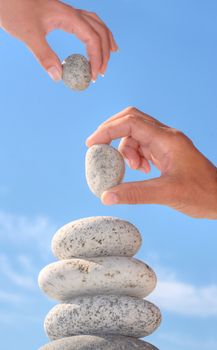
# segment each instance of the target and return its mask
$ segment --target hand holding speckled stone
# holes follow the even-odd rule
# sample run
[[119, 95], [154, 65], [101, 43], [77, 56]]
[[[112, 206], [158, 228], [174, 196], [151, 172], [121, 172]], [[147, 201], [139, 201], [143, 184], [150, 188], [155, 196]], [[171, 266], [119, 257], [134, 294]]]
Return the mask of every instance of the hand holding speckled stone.
[[89, 11], [77, 9], [59, 0], [17, 0], [12, 2], [7, 0], [0, 0], [0, 27], [8, 33], [20, 40], [24, 42], [53, 80], [58, 81], [62, 79], [62, 70], [61, 63], [58, 57], [48, 44], [46, 38], [47, 34], [54, 30], [59, 29], [74, 35], [85, 44], [87, 53], [91, 63], [92, 79], [96, 80], [99, 74], [105, 74], [111, 52], [115, 52], [118, 48], [111, 32], [108, 27], [97, 14]]
[[86, 154], [86, 159], [85, 163], [86, 167], [86, 178], [88, 185], [90, 189], [96, 196], [100, 198], [103, 192], [119, 184], [122, 180], [124, 176], [125, 170], [125, 164], [124, 160], [122, 156], [116, 149], [109, 145], [105, 144], [94, 145], [89, 148]]
[[83, 56], [79, 54], [73, 54], [65, 59], [62, 64], [63, 70], [63, 80], [66, 85], [70, 88], [74, 90], [81, 91], [85, 89], [89, 86], [91, 79], [91, 69], [89, 61]]

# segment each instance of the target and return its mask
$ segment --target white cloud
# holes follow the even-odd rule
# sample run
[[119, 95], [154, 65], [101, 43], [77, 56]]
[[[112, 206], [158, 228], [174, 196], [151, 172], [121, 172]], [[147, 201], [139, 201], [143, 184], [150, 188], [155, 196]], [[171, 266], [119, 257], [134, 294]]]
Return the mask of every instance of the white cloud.
[[[31, 324], [32, 324], [34, 328], [34, 324], [42, 325], [42, 320], [41, 316], [37, 316], [37, 314], [33, 315], [34, 314], [28, 314], [22, 313], [22, 315], [19, 314], [21, 313], [8, 311], [9, 312], [2, 312], [1, 310], [0, 319], [0, 324], [9, 326], [14, 328], [15, 327], [22, 321], [23, 326]], [[34, 312], [33, 309], [32, 312]]]
[[22, 296], [16, 293], [11, 293], [7, 291], [8, 292], [1, 290], [0, 291], [0, 302], [6, 303], [4, 302], [12, 303], [16, 303], [21, 302], [25, 299]]
[[20, 215], [13, 214], [0, 211], [0, 241], [6, 241], [8, 244], [16, 246], [23, 246], [23, 248], [30, 247], [36, 251], [40, 253], [42, 258], [47, 256], [50, 252], [50, 243], [51, 239], [57, 228], [49, 219], [43, 216], [38, 216], [34, 218], [30, 218]]
[[0, 211], [0, 279], [1, 283], [0, 298], [0, 303], [16, 303], [20, 301], [24, 302], [28, 302], [28, 295], [32, 298], [36, 296], [39, 291], [37, 284], [37, 277], [42, 265], [51, 262], [52, 256], [50, 246], [51, 239], [57, 228], [48, 218], [41, 216], [30, 218], [20, 215], [13, 214]]
[[33, 274], [30, 270], [28, 273], [24, 270], [22, 268], [21, 272], [17, 272], [18, 267], [19, 268], [23, 266], [16, 266], [16, 269], [12, 267], [10, 262], [8, 258], [5, 254], [1, 254], [0, 257], [0, 272], [2, 276], [6, 276], [8, 280], [18, 287], [21, 287], [27, 289], [34, 290], [36, 285], [35, 281], [33, 277]]
[[152, 294], [149, 299], [152, 301], [162, 309], [171, 312], [178, 314], [190, 316], [197, 316], [204, 317], [217, 316], [217, 284], [202, 286], [198, 286], [180, 281], [174, 272], [167, 269], [156, 267], [158, 278], [158, 282], [156, 290]]

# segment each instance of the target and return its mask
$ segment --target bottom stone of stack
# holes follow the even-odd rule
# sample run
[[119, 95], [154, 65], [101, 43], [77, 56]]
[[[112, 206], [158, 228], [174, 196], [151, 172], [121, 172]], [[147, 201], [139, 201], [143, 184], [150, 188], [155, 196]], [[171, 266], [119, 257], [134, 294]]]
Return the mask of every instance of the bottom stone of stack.
[[141, 340], [129, 337], [117, 336], [108, 335], [106, 336], [84, 335], [74, 336], [57, 340], [43, 346], [38, 350], [158, 350], [157, 348], [150, 344]]
[[73, 298], [70, 302], [57, 305], [47, 314], [45, 321], [45, 330], [50, 340], [55, 340], [76, 335], [88, 334], [103, 335], [111, 334], [116, 335], [128, 336], [137, 338], [141, 338], [150, 334], [157, 329], [161, 321], [161, 314], [159, 309], [153, 304], [147, 300], [125, 296], [100, 295], [96, 296]]

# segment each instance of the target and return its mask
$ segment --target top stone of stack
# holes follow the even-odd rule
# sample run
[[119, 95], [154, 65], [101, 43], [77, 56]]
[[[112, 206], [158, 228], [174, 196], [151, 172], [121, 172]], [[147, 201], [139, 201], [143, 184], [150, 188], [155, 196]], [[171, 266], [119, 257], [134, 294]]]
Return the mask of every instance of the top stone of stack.
[[104, 216], [106, 217], [99, 216], [101, 217], [93, 217], [85, 218], [73, 221], [67, 224], [58, 230], [54, 236], [52, 242], [52, 251], [55, 257], [59, 259], [82, 258], [88, 258], [104, 256], [120, 256], [131, 257], [136, 254], [141, 245], [142, 240], [138, 229], [133, 225], [127, 221], [114, 217]]

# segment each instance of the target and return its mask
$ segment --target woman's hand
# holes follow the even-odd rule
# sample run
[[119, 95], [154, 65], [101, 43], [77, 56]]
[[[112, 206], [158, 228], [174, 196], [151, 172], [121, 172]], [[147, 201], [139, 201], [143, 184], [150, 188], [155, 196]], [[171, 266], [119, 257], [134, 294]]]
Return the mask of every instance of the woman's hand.
[[161, 177], [139, 182], [123, 183], [103, 193], [101, 201], [105, 204], [134, 204], [145, 203], [167, 205], [192, 217], [202, 218], [217, 219], [217, 170], [215, 166], [198, 151], [191, 141], [182, 133], [161, 123], [148, 115], [134, 108], [130, 107], [114, 116], [100, 126], [88, 139], [86, 143], [88, 147], [97, 144], [110, 143], [113, 139], [122, 138], [119, 149], [131, 168], [140, 170], [146, 173], [150, 172], [150, 162], [154, 164], [161, 172]]
[[98, 74], [105, 74], [111, 51], [117, 51], [118, 48], [112, 34], [100, 18], [94, 13], [76, 9], [57, 0], [0, 0], [0, 26], [13, 36], [24, 42], [33, 53], [40, 63], [52, 78], [57, 81], [62, 78], [62, 67], [59, 59], [49, 46], [46, 40], [46, 35], [54, 29], [61, 29], [69, 33], [74, 34], [85, 44], [92, 68], [92, 79], [96, 81]]

